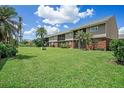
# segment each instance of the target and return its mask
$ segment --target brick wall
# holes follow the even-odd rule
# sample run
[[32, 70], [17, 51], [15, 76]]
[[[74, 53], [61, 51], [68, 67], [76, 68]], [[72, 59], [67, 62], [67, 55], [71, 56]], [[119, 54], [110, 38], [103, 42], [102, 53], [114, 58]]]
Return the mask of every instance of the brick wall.
[[[95, 38], [96, 42], [91, 44], [88, 46], [87, 45], [87, 49], [91, 49], [92, 50], [97, 49], [101, 49], [108, 50], [108, 47], [110, 39], [104, 38], [98, 38], [100, 39], [96, 39]], [[77, 46], [78, 43], [75, 41], [69, 41], [65, 42], [67, 43], [69, 48], [78, 48], [78, 44]], [[56, 42], [50, 44], [52, 45], [50, 46], [55, 47], [59, 47], [59, 44]]]
[[105, 49], [106, 49], [106, 40], [101, 40], [100, 42], [99, 40], [96, 46], [96, 48]]
[[94, 43], [89, 45], [88, 48], [93, 49], [102, 49], [107, 50], [108, 49], [109, 39], [105, 38], [98, 38], [100, 39], [95, 39], [97, 42]]
[[53, 44], [55, 45], [53, 46], [58, 47], [58, 43], [57, 42]]
[[70, 48], [75, 48], [75, 42], [73, 41], [69, 41], [68, 45], [69, 45]]

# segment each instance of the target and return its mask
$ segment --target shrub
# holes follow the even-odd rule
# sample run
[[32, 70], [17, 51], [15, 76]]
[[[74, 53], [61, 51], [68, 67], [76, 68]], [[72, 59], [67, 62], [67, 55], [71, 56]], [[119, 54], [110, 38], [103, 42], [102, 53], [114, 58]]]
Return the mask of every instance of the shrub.
[[20, 43], [19, 46], [22, 47], [35, 47], [35, 44], [24, 44]]
[[15, 49], [17, 48], [9, 44], [6, 45], [7, 49], [7, 56], [9, 57], [16, 56], [16, 53], [19, 52]]
[[17, 52], [16, 47], [13, 46], [9, 44], [6, 45], [2, 43], [0, 43], [0, 57], [2, 58], [15, 56]]
[[124, 64], [124, 41], [122, 40], [112, 40], [110, 43], [110, 50], [112, 50], [114, 54], [114, 55], [119, 63], [120, 63]]
[[42, 50], [46, 50], [46, 47], [42, 47]]
[[18, 52], [15, 47], [11, 47], [13, 48], [10, 48], [11, 52], [11, 56], [16, 56], [17, 51]]
[[1, 58], [3, 58], [7, 57], [7, 49], [6, 45], [0, 42], [0, 48], [1, 54]]
[[41, 40], [42, 39], [38, 38], [34, 40], [33, 41], [37, 47], [41, 47], [42, 46], [41, 41]]
[[18, 46], [23, 47], [35, 47], [35, 45], [34, 41], [30, 41], [24, 40], [18, 44], [20, 45]]
[[60, 46], [62, 48], [68, 48], [68, 44], [66, 43], [61, 43]]
[[[37, 46], [35, 47], [47, 47], [48, 45], [48, 44], [44, 39], [43, 42], [40, 38], [36, 38], [38, 39], [35, 39], [31, 42], [35, 43], [33, 44]], [[53, 47], [54, 47], [54, 45], [50, 45]]]

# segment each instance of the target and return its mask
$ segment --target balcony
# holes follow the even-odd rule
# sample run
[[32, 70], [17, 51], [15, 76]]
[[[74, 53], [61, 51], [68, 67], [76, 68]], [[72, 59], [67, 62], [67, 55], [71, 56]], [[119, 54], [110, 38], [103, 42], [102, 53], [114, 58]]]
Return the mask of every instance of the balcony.
[[61, 34], [63, 35], [58, 35], [58, 41], [64, 41], [65, 39], [65, 34]]
[[84, 32], [86, 32], [86, 28], [84, 28], [77, 31], [74, 31], [73, 34], [73, 38], [76, 39], [76, 35], [77, 35], [79, 31]]

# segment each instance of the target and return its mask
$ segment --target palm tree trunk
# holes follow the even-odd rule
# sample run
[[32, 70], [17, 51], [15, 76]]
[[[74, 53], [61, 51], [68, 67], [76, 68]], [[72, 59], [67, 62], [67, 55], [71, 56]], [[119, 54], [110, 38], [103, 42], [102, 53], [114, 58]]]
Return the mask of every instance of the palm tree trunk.
[[81, 40], [78, 40], [78, 48], [81, 49]]
[[84, 49], [86, 50], [87, 49], [86, 40], [84, 40]]

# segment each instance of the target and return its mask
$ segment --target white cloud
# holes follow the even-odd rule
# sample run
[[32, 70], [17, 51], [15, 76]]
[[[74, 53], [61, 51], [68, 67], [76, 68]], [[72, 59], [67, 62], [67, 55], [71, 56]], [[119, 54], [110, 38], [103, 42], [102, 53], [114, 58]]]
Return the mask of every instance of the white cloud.
[[79, 9], [76, 5], [70, 6], [61, 6], [56, 9], [52, 8], [54, 7], [46, 6], [41, 6], [43, 5], [39, 6], [36, 12], [34, 13], [40, 17], [44, 18], [43, 22], [49, 24], [53, 25], [65, 23], [77, 23], [81, 18], [85, 18], [89, 16], [92, 16], [94, 11], [93, 9], [87, 9], [86, 11], [82, 12], [81, 13]]
[[32, 28], [28, 31], [24, 31], [24, 35], [34, 35], [36, 30], [35, 28]]
[[40, 24], [41, 23], [41, 19], [39, 19], [35, 21], [36, 24]]
[[60, 27], [60, 25], [58, 24], [54, 25], [57, 27]]
[[40, 25], [36, 26], [39, 28], [42, 26]]
[[119, 34], [124, 34], [124, 27], [120, 27], [119, 32]]
[[85, 12], [79, 13], [79, 16], [82, 18], [84, 18], [88, 16], [92, 16], [94, 11], [93, 9], [87, 9]]
[[65, 28], [70, 28], [66, 25], [62, 26]]
[[23, 23], [23, 26], [26, 26], [28, 24]]
[[53, 34], [60, 32], [60, 29], [56, 27], [52, 26], [50, 26], [44, 25], [44, 27], [47, 31], [47, 33], [48, 35]]

